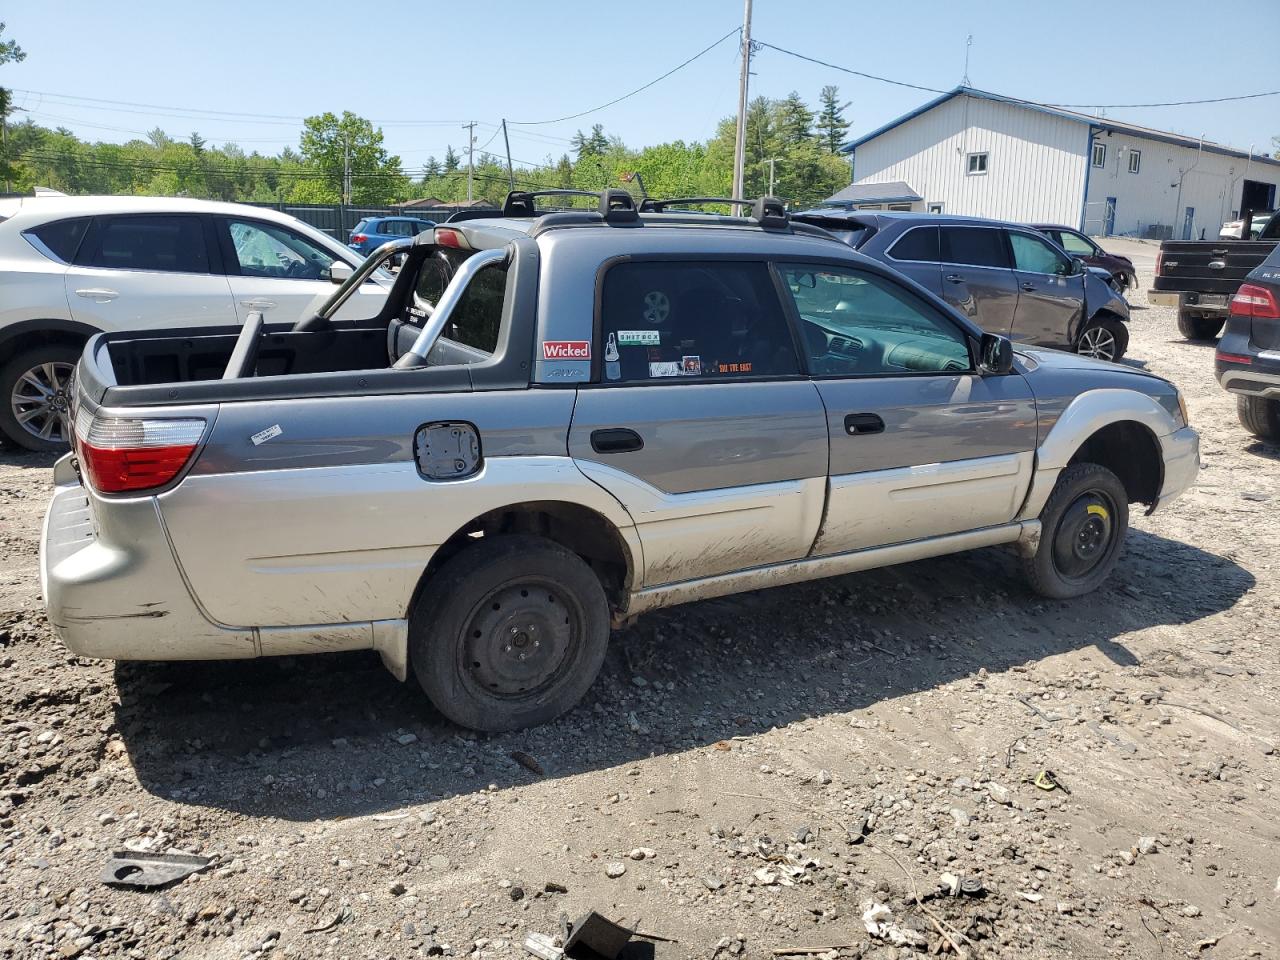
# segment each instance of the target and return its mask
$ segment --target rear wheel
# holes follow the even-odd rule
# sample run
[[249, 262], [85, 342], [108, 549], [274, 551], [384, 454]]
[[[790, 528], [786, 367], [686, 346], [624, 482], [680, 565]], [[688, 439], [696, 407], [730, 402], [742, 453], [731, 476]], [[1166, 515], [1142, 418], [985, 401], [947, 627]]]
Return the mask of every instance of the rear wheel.
[[1181, 309], [1178, 315], [1178, 329], [1186, 339], [1196, 341], [1212, 341], [1217, 337], [1225, 323], [1222, 317], [1208, 316]]
[[82, 352], [79, 347], [56, 343], [32, 347], [16, 355], [0, 368], [0, 429], [10, 441], [29, 450], [45, 452], [64, 450], [70, 442], [68, 414], [73, 372]]
[[1263, 440], [1274, 443], [1280, 443], [1280, 400], [1241, 395], [1237, 395], [1237, 404], [1239, 420], [1246, 430]]
[[574, 707], [590, 687], [603, 664], [609, 635], [609, 607], [600, 579], [580, 557], [554, 542], [535, 536], [512, 535], [483, 539], [448, 561], [427, 583], [415, 605], [410, 623], [410, 655], [418, 682], [440, 712], [458, 724], [487, 732], [507, 731], [544, 723]]
[[1129, 337], [1128, 329], [1121, 320], [1106, 316], [1095, 318], [1081, 332], [1076, 345], [1076, 353], [1108, 361], [1118, 361], [1123, 357], [1127, 349]]
[[1044, 596], [1056, 599], [1069, 599], [1093, 591], [1110, 575], [1119, 558], [1128, 526], [1128, 498], [1124, 486], [1113, 472], [1097, 464], [1081, 463], [1069, 466], [1063, 470], [1041, 514], [1041, 539], [1034, 554], [1024, 561], [1024, 571], [1033, 589]]

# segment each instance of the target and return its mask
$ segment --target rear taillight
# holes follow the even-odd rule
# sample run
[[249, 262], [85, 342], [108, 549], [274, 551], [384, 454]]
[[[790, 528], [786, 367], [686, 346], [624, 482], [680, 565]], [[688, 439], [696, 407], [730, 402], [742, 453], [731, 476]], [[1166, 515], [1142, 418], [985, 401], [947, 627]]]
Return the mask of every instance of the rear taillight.
[[1278, 303], [1274, 293], [1270, 288], [1246, 283], [1241, 286], [1232, 299], [1230, 312], [1234, 315], [1262, 319], [1280, 319], [1280, 303]]
[[166, 418], [116, 418], [93, 416], [82, 409], [76, 418], [75, 431], [76, 447], [80, 461], [92, 486], [103, 493], [138, 492], [163, 486], [173, 480], [189, 461], [204, 431], [205, 420], [197, 418], [172, 419]]
[[350, 241], [351, 244], [364, 244], [368, 239], [368, 235], [361, 233], [351, 234]]
[[1231, 363], [1243, 365], [1252, 365], [1253, 361], [1252, 357], [1247, 355], [1225, 352], [1219, 347], [1216, 351], [1215, 357], [1218, 362]]
[[1155, 260], [1155, 273], [1157, 276], [1163, 274], [1163, 251], [1161, 250], [1157, 252]]
[[470, 249], [470, 245], [462, 234], [455, 229], [437, 227], [434, 231], [434, 241], [437, 246], [458, 249]]

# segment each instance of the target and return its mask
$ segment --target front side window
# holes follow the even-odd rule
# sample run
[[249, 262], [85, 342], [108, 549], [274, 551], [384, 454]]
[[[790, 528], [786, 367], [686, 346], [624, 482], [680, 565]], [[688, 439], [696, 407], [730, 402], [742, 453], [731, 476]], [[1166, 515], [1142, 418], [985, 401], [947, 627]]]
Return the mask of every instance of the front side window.
[[1130, 149], [1128, 156], [1128, 172], [1132, 174], [1137, 174], [1140, 172], [1141, 160], [1141, 151]]
[[1106, 144], [1097, 142], [1093, 144], [1092, 153], [1092, 166], [1096, 168], [1101, 168], [1105, 166], [1106, 158]]
[[199, 217], [186, 215], [132, 215], [102, 218], [92, 242], [82, 243], [76, 262], [86, 266], [133, 270], [193, 273], [208, 273], [210, 268], [203, 223]]
[[665, 383], [685, 383], [800, 374], [799, 362], [791, 332], [767, 266], [764, 262], [718, 261], [661, 261], [620, 262], [605, 273], [601, 298], [598, 351], [605, 381]]
[[1080, 235], [1064, 231], [1054, 234], [1061, 238], [1060, 243], [1064, 250], [1075, 256], [1091, 256], [1095, 255], [1095, 249], [1089, 241]]
[[987, 173], [988, 167], [988, 153], [984, 152], [980, 153], [972, 153], [967, 155], [967, 166], [966, 171], [967, 175], [982, 175]]
[[936, 226], [912, 228], [903, 234], [888, 251], [889, 256], [899, 261], [935, 262], [939, 261], [939, 232]]
[[243, 276], [283, 279], [318, 280], [327, 279], [330, 267], [336, 258], [334, 254], [305, 237], [281, 225], [260, 222], [229, 220], [228, 226], [239, 274]]
[[944, 227], [940, 229], [941, 239], [941, 259], [950, 264], [1008, 268], [1009, 264], [1001, 230], [982, 227]]
[[55, 221], [35, 227], [25, 233], [29, 240], [36, 241], [37, 249], [65, 263], [69, 263], [73, 261], [87, 230], [90, 220], [86, 217]]
[[810, 372], [820, 376], [871, 376], [891, 374], [962, 372], [972, 369], [967, 336], [938, 310], [889, 279], [843, 266], [784, 265], [780, 268], [801, 319]]
[[382, 226], [380, 232], [390, 235], [400, 237], [410, 237], [414, 236], [414, 232], [413, 225], [408, 221], [400, 220], [386, 221]]
[[1015, 269], [1024, 272], [1061, 276], [1071, 275], [1073, 263], [1048, 242], [1039, 237], [1019, 232], [1010, 232], [1009, 236]]

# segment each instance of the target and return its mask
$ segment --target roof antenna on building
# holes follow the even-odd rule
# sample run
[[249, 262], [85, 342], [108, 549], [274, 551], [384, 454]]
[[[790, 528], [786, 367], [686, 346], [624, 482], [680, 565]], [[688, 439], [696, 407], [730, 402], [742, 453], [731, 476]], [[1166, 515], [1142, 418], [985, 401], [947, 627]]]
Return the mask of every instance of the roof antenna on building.
[[973, 40], [973, 35], [969, 34], [966, 39], [965, 62], [964, 73], [961, 86], [967, 88], [971, 86], [969, 74], [969, 60], [970, 50]]

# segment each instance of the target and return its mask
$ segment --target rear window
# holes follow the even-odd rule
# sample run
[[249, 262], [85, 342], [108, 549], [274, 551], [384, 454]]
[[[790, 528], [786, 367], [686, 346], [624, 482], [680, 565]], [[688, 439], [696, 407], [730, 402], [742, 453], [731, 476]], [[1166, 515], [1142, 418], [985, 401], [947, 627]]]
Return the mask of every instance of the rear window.
[[904, 261], [937, 262], [939, 258], [938, 227], [917, 227], [909, 230], [901, 236], [895, 244], [888, 250], [888, 254], [895, 259]]
[[944, 262], [963, 265], [994, 267], [1010, 267], [1002, 231], [998, 229], [977, 227], [942, 227], [941, 232], [941, 255]]
[[482, 270], [473, 277], [453, 311], [442, 335], [452, 341], [490, 354], [495, 351], [497, 346], [505, 297], [507, 271], [506, 267], [492, 266]]
[[28, 230], [25, 235], [31, 240], [38, 241], [32, 244], [47, 255], [51, 254], [57, 259], [65, 263], [72, 263], [83, 239], [89, 223], [89, 218], [74, 218], [48, 223]]
[[355, 224], [351, 231], [354, 233], [364, 232], [367, 228], [368, 224], [368, 219], [362, 219]]

